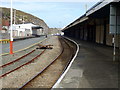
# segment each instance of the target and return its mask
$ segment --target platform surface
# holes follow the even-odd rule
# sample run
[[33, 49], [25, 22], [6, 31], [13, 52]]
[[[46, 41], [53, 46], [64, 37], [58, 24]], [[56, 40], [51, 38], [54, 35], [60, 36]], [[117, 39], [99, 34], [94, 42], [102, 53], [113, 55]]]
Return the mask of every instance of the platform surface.
[[76, 40], [76, 41], [79, 45], [80, 46], [80, 50], [77, 57], [73, 63], [71, 67], [65, 76], [60, 83], [57, 88], [118, 88], [118, 63], [117, 61], [113, 61], [113, 55], [112, 57], [113, 49], [111, 47], [103, 46], [105, 45], [100, 45], [92, 43], [91, 43], [84, 41], [80, 41]]

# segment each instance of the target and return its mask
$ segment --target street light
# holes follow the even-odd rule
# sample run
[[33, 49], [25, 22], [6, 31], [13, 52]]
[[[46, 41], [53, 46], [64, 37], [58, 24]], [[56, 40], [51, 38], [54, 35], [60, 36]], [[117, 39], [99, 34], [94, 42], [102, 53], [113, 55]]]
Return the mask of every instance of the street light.
[[11, 10], [10, 8], [11, 14], [11, 23], [10, 21], [11, 25], [10, 38], [10, 54], [13, 54], [13, 29], [12, 31], [13, 27], [12, 29], [13, 25], [12, 27], [13, 14], [12, 4], [12, 0], [11, 1]]

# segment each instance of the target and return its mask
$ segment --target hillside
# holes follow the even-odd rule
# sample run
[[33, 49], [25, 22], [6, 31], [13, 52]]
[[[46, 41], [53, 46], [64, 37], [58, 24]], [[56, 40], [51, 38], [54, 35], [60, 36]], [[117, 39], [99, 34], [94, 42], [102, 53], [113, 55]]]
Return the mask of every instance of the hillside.
[[[15, 22], [16, 24], [20, 24], [23, 23], [23, 19], [24, 21], [24, 23], [33, 23], [37, 25], [39, 25], [45, 29], [47, 32], [49, 28], [47, 25], [43, 20], [38, 18], [38, 17], [32, 15], [19, 10], [17, 10], [13, 9], [13, 15], [14, 17], [14, 12], [16, 12], [16, 18]], [[2, 19], [2, 22], [3, 21], [8, 20], [6, 21], [10, 22], [10, 8], [6, 8], [0, 7], [0, 13], [2, 13], [2, 18], [1, 17], [0, 19]], [[13, 20], [14, 22], [14, 19]]]

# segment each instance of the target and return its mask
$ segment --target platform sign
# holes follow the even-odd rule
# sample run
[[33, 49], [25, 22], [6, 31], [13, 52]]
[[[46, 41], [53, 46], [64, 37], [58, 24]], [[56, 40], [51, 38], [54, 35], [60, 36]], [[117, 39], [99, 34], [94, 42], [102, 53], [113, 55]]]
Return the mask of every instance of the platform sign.
[[108, 33], [113, 34], [120, 34], [120, 6], [114, 5], [110, 5], [110, 32]]

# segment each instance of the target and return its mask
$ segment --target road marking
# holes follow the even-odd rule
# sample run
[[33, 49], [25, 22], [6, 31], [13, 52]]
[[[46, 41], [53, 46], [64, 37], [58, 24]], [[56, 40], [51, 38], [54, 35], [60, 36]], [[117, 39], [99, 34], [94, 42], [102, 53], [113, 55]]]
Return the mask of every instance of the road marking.
[[[48, 38], [46, 38], [42, 40], [29, 46], [25, 48], [15, 51], [12, 53], [16, 53], [30, 48], [46, 40]], [[5, 54], [0, 54], [0, 56], [7, 55], [10, 53], [3, 53]]]
[[[14, 47], [19, 46], [24, 44], [19, 44], [21, 43], [14, 45], [15, 43], [15, 41], [13, 45]], [[9, 49], [9, 45], [8, 47], [4, 48], [4, 50], [7, 49]], [[28, 41], [26, 44], [29, 43]], [[38, 42], [38, 41], [37, 40], [37, 42]]]

